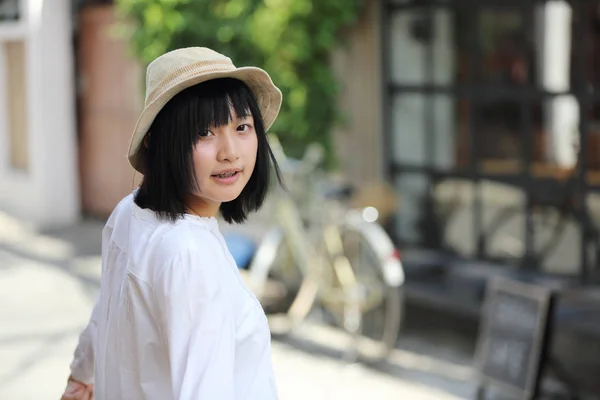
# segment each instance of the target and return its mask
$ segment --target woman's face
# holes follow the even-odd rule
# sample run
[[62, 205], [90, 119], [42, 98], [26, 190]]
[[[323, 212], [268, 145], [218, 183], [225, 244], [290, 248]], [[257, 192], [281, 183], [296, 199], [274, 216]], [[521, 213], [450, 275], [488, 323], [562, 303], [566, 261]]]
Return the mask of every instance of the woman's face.
[[232, 108], [231, 113], [232, 118], [227, 125], [210, 127], [204, 136], [200, 137], [193, 151], [193, 160], [198, 190], [194, 193], [191, 206], [216, 208], [215, 214], [221, 203], [232, 201], [238, 197], [248, 182], [255, 167], [258, 145], [253, 116], [239, 117]]

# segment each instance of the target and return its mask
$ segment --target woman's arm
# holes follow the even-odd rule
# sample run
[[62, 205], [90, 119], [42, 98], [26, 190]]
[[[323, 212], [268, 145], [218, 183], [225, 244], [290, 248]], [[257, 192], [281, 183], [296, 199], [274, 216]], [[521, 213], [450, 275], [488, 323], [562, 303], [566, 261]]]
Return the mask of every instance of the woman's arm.
[[74, 357], [70, 367], [72, 379], [87, 384], [92, 384], [94, 381], [94, 350], [97, 334], [97, 319], [99, 299], [99, 295], [98, 295], [87, 326], [82, 332], [79, 337], [79, 341], [74, 353]]

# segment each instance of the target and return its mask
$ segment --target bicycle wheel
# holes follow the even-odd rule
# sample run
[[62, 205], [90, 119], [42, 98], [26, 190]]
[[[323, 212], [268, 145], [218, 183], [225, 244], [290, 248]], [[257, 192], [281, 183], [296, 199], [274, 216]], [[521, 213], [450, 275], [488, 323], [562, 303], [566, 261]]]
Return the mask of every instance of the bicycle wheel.
[[366, 298], [374, 298], [375, 302], [367, 302], [364, 309], [361, 309], [361, 324], [356, 343], [358, 355], [366, 361], [376, 362], [386, 357], [396, 344], [401, 326], [404, 309], [401, 288], [404, 281], [404, 274], [398, 254], [390, 238], [380, 225], [366, 221], [356, 214], [350, 214], [339, 230], [344, 249], [344, 254], [366, 294]]
[[289, 318], [290, 328], [301, 322], [311, 310], [317, 295], [317, 287], [313, 280], [307, 279], [302, 270], [298, 265], [298, 261], [293, 255], [289, 240], [281, 229], [275, 227], [265, 236], [248, 268], [246, 281], [250, 289], [261, 303], [267, 314], [284, 314]]
[[[525, 231], [526, 210], [524, 206], [511, 206], [500, 210], [489, 223], [483, 234], [485, 241], [485, 256], [491, 259], [515, 264], [521, 261], [526, 256]], [[566, 215], [555, 207], [551, 206], [540, 205], [533, 207], [531, 215], [533, 240], [533, 245], [531, 257], [533, 261], [542, 264], [556, 248], [565, 230], [567, 223]]]

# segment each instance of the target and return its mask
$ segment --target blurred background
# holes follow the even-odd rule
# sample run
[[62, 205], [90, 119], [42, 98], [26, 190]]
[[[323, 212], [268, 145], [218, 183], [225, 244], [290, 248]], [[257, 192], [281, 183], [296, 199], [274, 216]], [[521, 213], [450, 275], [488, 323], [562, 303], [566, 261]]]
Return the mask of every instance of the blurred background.
[[[393, 285], [388, 275], [379, 284], [398, 293], [387, 308], [399, 313], [396, 338], [385, 361], [372, 364], [349, 360], [336, 335], [326, 317], [309, 317], [314, 328], [273, 335], [274, 361], [282, 399], [397, 399], [473, 399], [478, 376], [473, 362], [484, 308], [485, 288], [491, 278], [502, 277], [554, 290], [561, 299], [553, 313], [549, 354], [560, 363], [569, 391], [593, 398], [599, 397], [600, 343], [600, 0], [0, 0], [0, 399], [57, 399], [64, 387], [77, 336], [86, 323], [100, 282], [100, 232], [113, 207], [141, 181], [125, 159], [130, 136], [143, 105], [145, 65], [163, 52], [183, 46], [206, 46], [228, 55], [237, 66], [255, 65], [267, 70], [285, 95], [281, 114], [272, 130], [291, 165], [307, 163], [319, 148], [319, 191], [295, 191], [311, 198], [295, 198], [295, 208], [314, 217], [322, 197], [343, 205], [339, 220], [346, 224], [348, 210], [376, 209], [376, 218], [363, 211], [362, 219], [383, 229], [402, 267], [402, 280]], [[243, 226], [222, 226], [242, 272], [252, 276], [252, 262], [273, 227], [288, 227], [290, 218], [271, 212], [279, 204], [275, 201]], [[292, 190], [298, 175], [288, 173]]]

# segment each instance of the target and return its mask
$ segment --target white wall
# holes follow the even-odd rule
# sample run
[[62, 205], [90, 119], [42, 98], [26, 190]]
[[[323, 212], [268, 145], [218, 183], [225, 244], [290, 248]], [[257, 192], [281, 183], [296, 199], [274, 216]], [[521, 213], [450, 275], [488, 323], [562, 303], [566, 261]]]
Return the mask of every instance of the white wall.
[[24, 39], [25, 43], [25, 68], [27, 76], [28, 148], [28, 171], [16, 171], [10, 165], [8, 126], [6, 122], [7, 103], [11, 100], [6, 97], [6, 61], [3, 53], [0, 57], [0, 208], [43, 228], [70, 224], [76, 221], [80, 215], [77, 165], [73, 61], [73, 51], [71, 41], [71, 0], [21, 0], [22, 16], [18, 23], [0, 25], [0, 41]]

